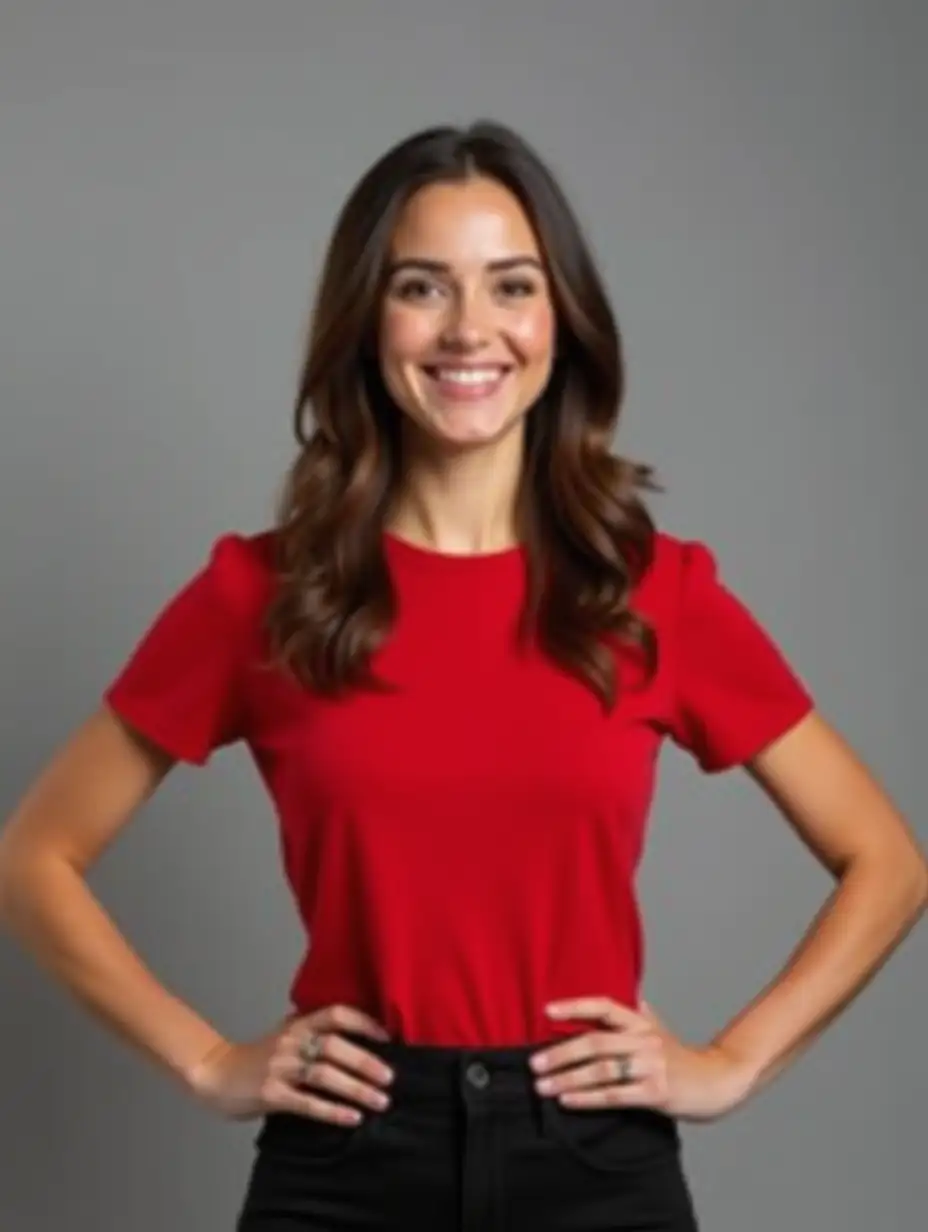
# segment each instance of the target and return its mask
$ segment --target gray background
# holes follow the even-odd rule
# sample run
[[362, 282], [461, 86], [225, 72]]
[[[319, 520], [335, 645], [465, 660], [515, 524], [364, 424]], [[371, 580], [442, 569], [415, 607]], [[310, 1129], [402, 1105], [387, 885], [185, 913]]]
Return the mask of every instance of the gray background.
[[[918, 827], [928, 802], [919, 763], [926, 686], [922, 468], [928, 447], [924, 401], [926, 168], [923, 154], [928, 20], [917, 1], [786, 0], [761, 6], [723, 0], [558, 3], [392, 0], [388, 3], [4, 1], [1, 20], [0, 461], [2, 812], [7, 813], [53, 749], [89, 711], [158, 606], [198, 567], [216, 534], [264, 527], [290, 451], [290, 405], [312, 283], [335, 212], [360, 172], [391, 143], [423, 125], [490, 114], [519, 128], [548, 156], [583, 217], [615, 298], [628, 349], [630, 386], [621, 449], [657, 461], [671, 490], [655, 507], [667, 528], [711, 542], [726, 573]], [[171, 1082], [105, 1033], [2, 941], [0, 1224], [8, 1232], [230, 1229], [246, 1179], [255, 1124], [227, 1125], [192, 1106]], [[706, 1230], [886, 1232], [917, 1227], [928, 1204], [923, 1128], [926, 935], [920, 931], [816, 1048], [747, 1108], [719, 1124], [684, 1129], [691, 1181]], [[205, 773], [179, 768], [91, 876], [94, 889], [156, 973], [230, 1035], [258, 1034], [280, 1013], [302, 940], [279, 868], [275, 822], [244, 749], [222, 752]], [[704, 780], [686, 756], [668, 748], [641, 885], [650, 946], [645, 992], [683, 1038], [706, 1039], [768, 981], [829, 891], [829, 882], [743, 773]]]

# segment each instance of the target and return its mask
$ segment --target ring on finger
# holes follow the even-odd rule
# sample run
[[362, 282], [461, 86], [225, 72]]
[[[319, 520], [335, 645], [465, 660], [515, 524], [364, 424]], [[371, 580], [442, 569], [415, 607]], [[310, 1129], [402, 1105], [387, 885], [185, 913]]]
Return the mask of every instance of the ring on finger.
[[619, 1085], [624, 1085], [634, 1082], [633, 1061], [631, 1054], [621, 1054], [617, 1057], [618, 1071], [616, 1081]]
[[318, 1059], [321, 1054], [323, 1046], [323, 1038], [321, 1034], [309, 1029], [301, 1038], [298, 1047], [298, 1052], [303, 1065], [304, 1073], [308, 1073], [309, 1069]]

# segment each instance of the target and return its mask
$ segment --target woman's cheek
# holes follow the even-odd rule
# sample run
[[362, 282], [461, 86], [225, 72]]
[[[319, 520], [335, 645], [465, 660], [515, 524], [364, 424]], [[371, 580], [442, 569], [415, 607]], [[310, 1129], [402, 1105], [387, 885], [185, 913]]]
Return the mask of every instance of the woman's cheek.
[[382, 323], [381, 335], [383, 356], [387, 361], [391, 359], [401, 361], [420, 355], [434, 344], [434, 326], [425, 315], [415, 315], [399, 311], [385, 313]]
[[509, 331], [513, 340], [526, 355], [532, 358], [543, 358], [552, 351], [554, 340], [554, 319], [553, 314], [548, 307], [541, 307], [527, 313], [512, 323]]

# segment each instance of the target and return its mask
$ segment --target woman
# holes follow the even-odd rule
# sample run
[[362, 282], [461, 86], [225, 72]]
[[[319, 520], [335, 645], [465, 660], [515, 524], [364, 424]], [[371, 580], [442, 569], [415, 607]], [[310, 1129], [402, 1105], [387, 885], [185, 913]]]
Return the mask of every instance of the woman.
[[[722, 581], [710, 548], [656, 529], [640, 494], [657, 486], [651, 471], [609, 452], [623, 391], [619, 340], [602, 284], [571, 210], [539, 157], [508, 129], [489, 123], [421, 132], [389, 151], [360, 181], [339, 218], [321, 281], [297, 404], [298, 453], [271, 530], [221, 536], [200, 570], [162, 609], [92, 715], [33, 784], [4, 833], [2, 895], [9, 928], [80, 999], [223, 1118], [262, 1118], [239, 1231], [369, 1229], [691, 1229], [697, 1226], [681, 1161], [679, 1122], [719, 1119], [765, 1086], [862, 987], [925, 909], [927, 868], [903, 818], [831, 726], [769, 635]], [[279, 814], [284, 864], [312, 943], [291, 984], [292, 1012], [257, 1041], [231, 1042], [154, 979], [91, 896], [82, 875], [178, 760], [203, 765], [216, 747], [245, 740]], [[708, 1043], [684, 1044], [641, 998], [641, 932], [634, 883], [663, 738], [687, 748], [707, 773], [744, 765], [838, 882], [834, 894], [780, 977]]]

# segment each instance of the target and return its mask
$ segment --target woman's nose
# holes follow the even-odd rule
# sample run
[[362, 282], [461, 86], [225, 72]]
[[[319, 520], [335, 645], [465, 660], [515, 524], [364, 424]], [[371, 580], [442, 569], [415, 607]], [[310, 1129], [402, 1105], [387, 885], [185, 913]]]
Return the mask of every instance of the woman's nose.
[[481, 345], [487, 340], [489, 333], [489, 321], [483, 306], [474, 299], [466, 299], [462, 298], [450, 309], [442, 331], [442, 340], [445, 345], [456, 348], [473, 348]]

